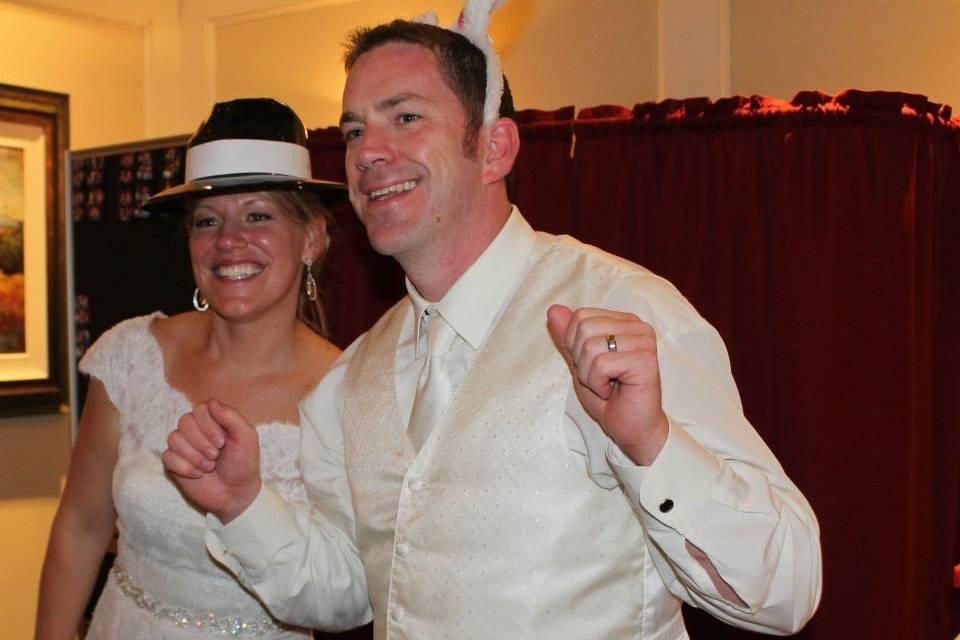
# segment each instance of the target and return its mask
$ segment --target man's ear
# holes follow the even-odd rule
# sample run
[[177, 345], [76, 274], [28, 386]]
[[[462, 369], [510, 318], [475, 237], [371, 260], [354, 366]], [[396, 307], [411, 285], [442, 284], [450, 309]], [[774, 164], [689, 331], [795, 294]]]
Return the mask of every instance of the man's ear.
[[510, 172], [518, 154], [520, 145], [518, 128], [515, 122], [509, 118], [501, 117], [489, 125], [485, 151], [483, 174], [484, 185], [490, 184], [504, 179]]
[[329, 247], [330, 239], [326, 229], [326, 221], [323, 217], [319, 215], [304, 226], [306, 231], [302, 256], [302, 261], [306, 264], [311, 264], [324, 255]]

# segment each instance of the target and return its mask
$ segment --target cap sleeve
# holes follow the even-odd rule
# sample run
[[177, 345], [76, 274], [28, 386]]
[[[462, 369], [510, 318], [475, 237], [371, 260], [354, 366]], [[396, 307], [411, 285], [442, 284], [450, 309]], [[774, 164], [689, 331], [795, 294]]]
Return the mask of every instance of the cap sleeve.
[[122, 321], [101, 335], [87, 351], [78, 363], [79, 370], [83, 373], [96, 378], [103, 384], [110, 400], [119, 412], [126, 412], [129, 398], [128, 387], [136, 378], [134, 371], [139, 359], [138, 354], [142, 351], [144, 342], [148, 337], [149, 325], [156, 314], [141, 316]]

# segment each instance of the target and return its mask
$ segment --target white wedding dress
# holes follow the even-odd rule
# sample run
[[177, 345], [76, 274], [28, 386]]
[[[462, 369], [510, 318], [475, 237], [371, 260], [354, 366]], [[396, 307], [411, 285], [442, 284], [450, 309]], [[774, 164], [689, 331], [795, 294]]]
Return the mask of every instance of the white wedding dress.
[[[159, 638], [173, 640], [219, 636], [301, 640], [311, 637], [307, 631], [282, 625], [271, 618], [259, 601], [208, 555], [204, 545], [205, 515], [187, 502], [164, 472], [159, 455], [166, 449], [167, 436], [192, 405], [184, 394], [167, 384], [161, 348], [149, 328], [152, 320], [163, 315], [156, 313], [123, 321], [102, 335], [81, 359], [80, 370], [101, 380], [119, 414], [120, 438], [118, 460], [113, 474], [112, 493], [118, 517], [119, 537], [117, 559], [96, 608], [87, 639], [155, 640]], [[261, 472], [264, 482], [290, 502], [305, 502], [306, 495], [298, 467], [299, 427], [280, 422], [258, 425], [261, 450]]]

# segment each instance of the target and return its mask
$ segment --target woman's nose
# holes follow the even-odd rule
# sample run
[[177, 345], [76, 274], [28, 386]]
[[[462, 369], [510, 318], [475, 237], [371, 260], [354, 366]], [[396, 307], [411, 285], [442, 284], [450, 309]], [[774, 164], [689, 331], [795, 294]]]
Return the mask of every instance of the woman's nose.
[[245, 245], [247, 241], [246, 233], [241, 224], [231, 221], [225, 221], [220, 228], [217, 235], [217, 246], [222, 249], [230, 249]]

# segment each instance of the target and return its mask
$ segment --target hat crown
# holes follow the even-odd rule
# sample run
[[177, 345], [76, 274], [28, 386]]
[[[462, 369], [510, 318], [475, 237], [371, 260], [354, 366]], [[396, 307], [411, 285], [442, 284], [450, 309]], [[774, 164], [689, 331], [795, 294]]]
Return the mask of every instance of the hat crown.
[[215, 104], [210, 114], [187, 143], [183, 184], [170, 187], [154, 195], [143, 205], [146, 209], [182, 212], [188, 200], [222, 194], [272, 190], [313, 192], [328, 206], [333, 206], [346, 198], [346, 184], [313, 179], [306, 129], [300, 119], [290, 107], [270, 98], [241, 98]]
[[188, 142], [189, 147], [223, 139], [239, 139], [262, 140], [293, 143], [302, 146], [306, 146], [306, 130], [301, 120], [289, 106], [270, 98], [243, 98], [217, 103], [209, 116], [201, 125]]

